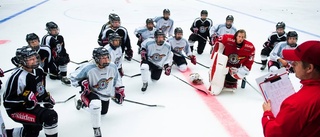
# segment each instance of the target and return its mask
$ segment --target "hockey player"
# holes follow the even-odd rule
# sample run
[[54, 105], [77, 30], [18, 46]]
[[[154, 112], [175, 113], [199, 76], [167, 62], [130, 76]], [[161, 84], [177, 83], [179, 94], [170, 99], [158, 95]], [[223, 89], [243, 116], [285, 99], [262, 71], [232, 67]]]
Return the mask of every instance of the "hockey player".
[[190, 35], [188, 40], [190, 44], [191, 50], [191, 52], [193, 52], [193, 48], [195, 41], [198, 41], [197, 53], [200, 54], [202, 54], [204, 50], [207, 41], [207, 37], [209, 37], [209, 31], [213, 24], [212, 20], [208, 18], [207, 19], [208, 14], [207, 10], [202, 10], [200, 14], [201, 17], [196, 18], [191, 26], [190, 30], [192, 31], [192, 34]]
[[85, 64], [76, 70], [75, 72], [71, 73], [71, 77], [72, 85], [76, 87], [81, 86], [81, 100], [77, 100], [77, 109], [80, 109], [82, 107], [88, 107], [90, 114], [95, 137], [102, 137], [100, 129], [101, 123], [101, 115], [107, 114], [109, 107], [109, 101], [112, 96], [114, 101], [119, 104], [122, 104], [125, 96], [124, 89], [121, 78], [116, 65], [110, 61], [110, 56], [108, 50], [103, 47], [98, 47], [93, 50], [93, 57], [94, 61]]
[[164, 36], [169, 37], [173, 36], [173, 28], [174, 22], [170, 17], [170, 10], [168, 9], [164, 9], [163, 12], [163, 16], [159, 16], [154, 18], [154, 22], [156, 23], [156, 29], [158, 30], [162, 30], [162, 32], [166, 35]]
[[148, 72], [150, 71], [151, 73], [151, 79], [155, 81], [159, 80], [161, 76], [162, 71], [164, 68], [165, 74], [166, 75], [170, 75], [171, 72], [172, 54], [171, 48], [169, 43], [165, 42], [165, 35], [161, 30], [157, 30], [154, 35], [154, 39], [151, 39], [146, 41], [142, 43], [141, 56], [141, 65], [140, 67], [141, 71], [141, 75], [143, 83], [143, 85], [141, 89], [143, 92], [147, 90], [148, 84], [148, 77], [150, 76]]
[[285, 49], [295, 49], [297, 46], [298, 34], [294, 31], [289, 31], [287, 34], [287, 41], [281, 42], [278, 43], [273, 49], [270, 54], [270, 59], [268, 63], [268, 68], [270, 72], [273, 72], [279, 69], [281, 68], [279, 67], [284, 67], [288, 69], [289, 72], [293, 72], [293, 70], [289, 62], [283, 59], [282, 51]]
[[[4, 106], [6, 110], [9, 117], [14, 121], [22, 124], [24, 127], [11, 129], [7, 130], [8, 137], [21, 137], [38, 137], [40, 131], [44, 128], [44, 132], [46, 135], [46, 137], [58, 137], [58, 131], [57, 127], [58, 117], [57, 112], [53, 110], [53, 106], [55, 103], [49, 92], [47, 92], [43, 84], [43, 70], [39, 66], [39, 55], [33, 49], [28, 46], [23, 46], [16, 55], [19, 59], [21, 68], [16, 69], [8, 79], [5, 92], [3, 95], [4, 101]], [[40, 106], [37, 102], [44, 102], [44, 107]]]
[[273, 49], [276, 44], [282, 41], [286, 41], [285, 27], [285, 23], [283, 22], [278, 22], [276, 25], [276, 32], [274, 32], [269, 36], [267, 41], [263, 44], [263, 49], [261, 51], [261, 61], [262, 65], [260, 69], [260, 70], [264, 70], [266, 68], [267, 62], [268, 57], [270, 53]]
[[110, 55], [110, 62], [114, 63], [116, 65], [118, 70], [121, 77], [123, 77], [124, 73], [122, 67], [122, 58], [123, 54], [122, 53], [122, 49], [118, 47], [121, 47], [121, 37], [116, 33], [110, 33], [108, 38], [109, 40], [109, 44], [105, 47], [108, 51]]
[[119, 34], [119, 35], [122, 39], [121, 43], [122, 53], [125, 52], [125, 56], [124, 58], [130, 62], [133, 56], [133, 53], [131, 45], [129, 36], [126, 28], [122, 26], [121, 27], [120, 17], [116, 14], [112, 13], [110, 14], [109, 15], [109, 21], [108, 23], [103, 25], [99, 35], [98, 38], [98, 43], [100, 46], [104, 46], [108, 44], [109, 42], [108, 37], [110, 33], [114, 33], [115, 32]]
[[[45, 45], [40, 45], [40, 40], [38, 36], [34, 33], [30, 33], [26, 35], [26, 41], [31, 48], [37, 52], [40, 57], [41, 62], [40, 63], [40, 67], [42, 67], [45, 73], [44, 75], [43, 82], [44, 80], [44, 85], [46, 85], [46, 80], [45, 78], [48, 72], [48, 66], [53, 65], [48, 63], [53, 63], [51, 55], [51, 50], [49, 46]], [[16, 56], [12, 58], [11, 61], [16, 67], [19, 67], [20, 64], [18, 59]], [[20, 52], [18, 48], [17, 52]]]
[[134, 33], [138, 39], [138, 40], [137, 44], [139, 48], [138, 49], [138, 54], [140, 54], [141, 44], [143, 41], [149, 38], [153, 38], [154, 36], [154, 32], [156, 31], [156, 27], [155, 29], [153, 19], [149, 18], [147, 19], [146, 20], [146, 25], [142, 27], [138, 28], [135, 29]]
[[[238, 30], [234, 27], [233, 23], [234, 21], [234, 17], [232, 15], [228, 15], [226, 18], [226, 22], [223, 24], [219, 24], [215, 26], [211, 27], [210, 31], [211, 43], [212, 46], [214, 45], [215, 39], [216, 39], [221, 36], [225, 34], [236, 34], [234, 33]], [[212, 53], [212, 51], [213, 47], [211, 48], [210, 53]]]
[[67, 65], [70, 61], [69, 55], [66, 50], [65, 48], [65, 44], [64, 39], [62, 35], [59, 35], [59, 30], [60, 32], [58, 25], [54, 22], [47, 22], [46, 25], [46, 29], [48, 33], [42, 38], [41, 44], [43, 45], [47, 45], [50, 47], [52, 55], [52, 60], [53, 62], [49, 64], [50, 73], [54, 75], [50, 75], [50, 78], [54, 80], [56, 79], [60, 79], [63, 83], [68, 85], [70, 84], [70, 80], [67, 77]]
[[191, 62], [195, 65], [196, 65], [196, 56], [193, 55], [191, 51], [190, 46], [187, 40], [183, 38], [183, 31], [180, 27], [176, 27], [174, 31], [175, 36], [168, 39], [169, 44], [171, 45], [171, 49], [173, 52], [173, 59], [174, 63], [178, 66], [178, 68], [181, 72], [185, 72], [187, 69], [187, 64], [184, 53], [190, 58]]
[[[226, 34], [217, 39], [216, 40], [214, 48], [214, 52], [220, 52], [224, 55], [228, 57], [226, 67], [230, 68], [228, 73], [227, 73], [225, 77], [224, 88], [223, 90], [232, 90], [234, 93], [237, 87], [237, 81], [243, 78], [248, 75], [251, 69], [253, 62], [254, 62], [255, 48], [253, 44], [245, 39], [246, 38], [246, 34], [245, 30], [241, 29], [234, 34], [234, 35], [230, 34]], [[212, 74], [211, 75], [211, 76], [216, 75], [216, 73]], [[217, 91], [219, 92], [218, 94], [222, 91]]]

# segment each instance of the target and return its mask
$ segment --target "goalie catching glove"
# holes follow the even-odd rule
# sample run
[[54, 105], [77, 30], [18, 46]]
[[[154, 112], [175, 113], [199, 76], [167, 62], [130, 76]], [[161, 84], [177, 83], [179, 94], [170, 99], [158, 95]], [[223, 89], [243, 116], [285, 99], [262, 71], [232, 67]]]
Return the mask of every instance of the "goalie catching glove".
[[230, 67], [229, 69], [229, 73], [233, 78], [238, 80], [241, 79], [242, 79], [249, 74], [249, 69], [247, 67], [243, 66], [239, 67], [241, 68]]

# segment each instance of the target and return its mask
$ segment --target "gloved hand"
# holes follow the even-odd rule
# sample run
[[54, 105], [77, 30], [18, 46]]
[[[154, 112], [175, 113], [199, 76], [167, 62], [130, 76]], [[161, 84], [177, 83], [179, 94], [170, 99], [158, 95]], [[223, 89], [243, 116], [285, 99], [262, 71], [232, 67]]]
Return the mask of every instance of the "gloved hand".
[[90, 93], [90, 90], [89, 83], [88, 79], [85, 79], [81, 81], [80, 80], [78, 84], [81, 86], [81, 90], [80, 93], [86, 95]]
[[43, 95], [45, 96], [43, 99], [45, 109], [46, 108], [53, 108], [55, 104], [55, 101], [52, 97], [49, 92], [47, 92]]
[[196, 56], [194, 55], [189, 56], [190, 59], [192, 64], [196, 65], [197, 61], [196, 63]]
[[125, 57], [124, 58], [129, 61], [131, 61], [132, 57], [133, 57], [133, 53], [132, 49], [129, 49], [125, 50]]
[[234, 67], [230, 67], [229, 70], [230, 75], [235, 79], [239, 79], [237, 80], [241, 79], [245, 78], [244, 77], [248, 75], [249, 71], [250, 70], [245, 67], [236, 68]]
[[145, 63], [143, 62], [147, 61], [147, 53], [146, 49], [142, 48], [142, 50], [140, 51], [142, 63]]
[[2, 69], [0, 67], [0, 77], [4, 77], [4, 73]]
[[167, 64], [165, 64], [164, 67], [165, 71], [165, 75], [169, 76], [171, 72], [171, 66], [170, 66]]
[[122, 87], [116, 87], [115, 90], [115, 96], [113, 100], [118, 104], [122, 104], [124, 100], [125, 96], [124, 89], [123, 85]]
[[23, 98], [24, 96], [24, 100], [25, 102], [23, 104], [27, 110], [31, 110], [35, 108], [38, 104], [38, 101], [35, 94], [31, 91], [29, 90], [25, 90], [22, 94]]
[[193, 28], [193, 33], [196, 34], [198, 33], [198, 28]]

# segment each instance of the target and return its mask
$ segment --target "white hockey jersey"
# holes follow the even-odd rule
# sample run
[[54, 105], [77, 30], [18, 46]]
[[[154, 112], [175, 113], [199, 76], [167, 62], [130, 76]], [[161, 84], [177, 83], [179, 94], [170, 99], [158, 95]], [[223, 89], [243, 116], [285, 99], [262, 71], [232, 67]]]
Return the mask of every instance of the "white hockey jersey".
[[[279, 42], [273, 49], [270, 54], [270, 60], [273, 61], [278, 62], [279, 57], [280, 58], [284, 58], [283, 57], [282, 51], [285, 49], [294, 49], [297, 47], [292, 47], [288, 45], [286, 41], [282, 41], [284, 42]], [[280, 62], [278, 63], [281, 65], [282, 65]]]
[[122, 67], [122, 55], [123, 57], [121, 46], [120, 46], [114, 50], [110, 45], [109, 43], [105, 48], [107, 49], [110, 55], [111, 61], [112, 62], [117, 66], [117, 70], [118, 69]]
[[155, 39], [152, 39], [150, 38], [141, 43], [141, 49], [146, 49], [147, 53], [147, 57], [149, 62], [153, 63], [153, 64], [162, 68], [165, 64], [169, 64], [170, 65], [172, 63], [173, 53], [172, 53], [170, 44], [167, 42], [165, 42], [160, 46], [157, 45]]
[[151, 30], [147, 30], [149, 29], [145, 26], [137, 28], [136, 28], [134, 32], [135, 35], [140, 34], [141, 34], [142, 40], [143, 41], [147, 39], [148, 38], [154, 38], [154, 34], [156, 30], [156, 28], [154, 28], [150, 31]]
[[186, 39], [182, 38], [179, 40], [177, 40], [173, 37], [172, 37], [168, 39], [168, 43], [170, 44], [173, 51], [178, 52], [176, 53], [172, 53], [176, 55], [176, 56], [180, 56], [185, 54], [187, 56], [191, 56], [192, 54], [191, 49], [189, 43]]
[[78, 82], [85, 79], [88, 79], [91, 92], [99, 96], [100, 99], [105, 101], [109, 100], [109, 98], [114, 96], [115, 92], [115, 87], [119, 87], [123, 86], [121, 78], [116, 66], [114, 63], [111, 63], [106, 67], [102, 69], [98, 68], [94, 60], [83, 65], [75, 71], [71, 73], [70, 78], [73, 86], [77, 87], [78, 86], [79, 86]]
[[210, 32], [210, 37], [214, 36], [212, 35], [221, 36], [225, 34], [235, 34], [237, 30], [232, 24], [232, 27], [231, 28], [227, 28], [226, 25], [226, 24], [221, 24], [211, 27]]
[[161, 16], [157, 17], [156, 17], [153, 19], [156, 24], [156, 29], [158, 30], [162, 30], [167, 37], [173, 36], [173, 29], [174, 21], [170, 18], [167, 20], [166, 20]]

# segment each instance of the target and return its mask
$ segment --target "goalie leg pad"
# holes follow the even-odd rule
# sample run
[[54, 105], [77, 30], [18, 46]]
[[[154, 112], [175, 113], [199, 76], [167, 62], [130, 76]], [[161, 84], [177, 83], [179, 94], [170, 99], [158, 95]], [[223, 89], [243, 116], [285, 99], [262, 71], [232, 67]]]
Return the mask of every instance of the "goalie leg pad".
[[213, 56], [213, 63], [211, 67], [210, 66], [209, 75], [209, 81], [210, 83], [209, 92], [210, 90], [211, 94], [216, 95], [220, 94], [224, 86], [224, 83], [225, 77], [228, 72], [228, 68], [226, 67], [228, 59], [228, 57], [218, 52], [215, 52]]

